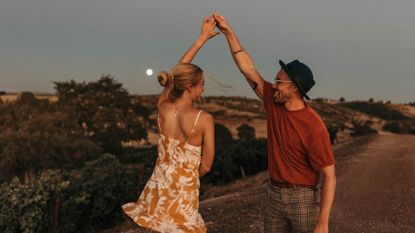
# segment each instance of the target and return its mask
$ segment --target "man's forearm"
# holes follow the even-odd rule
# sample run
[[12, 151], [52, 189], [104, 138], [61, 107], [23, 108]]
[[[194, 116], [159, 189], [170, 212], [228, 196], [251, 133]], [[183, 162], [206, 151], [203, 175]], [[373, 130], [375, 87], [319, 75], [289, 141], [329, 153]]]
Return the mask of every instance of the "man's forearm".
[[323, 181], [322, 192], [320, 210], [318, 221], [319, 222], [323, 224], [328, 224], [329, 220], [330, 213], [333, 203], [335, 194], [336, 184], [336, 178], [334, 174], [333, 175], [327, 176], [327, 175], [323, 177]]
[[231, 51], [232, 56], [240, 71], [245, 75], [246, 75], [251, 72], [256, 72], [255, 66], [249, 55], [244, 49], [240, 43], [236, 35], [232, 30], [233, 29], [229, 29], [225, 34], [227, 40]]

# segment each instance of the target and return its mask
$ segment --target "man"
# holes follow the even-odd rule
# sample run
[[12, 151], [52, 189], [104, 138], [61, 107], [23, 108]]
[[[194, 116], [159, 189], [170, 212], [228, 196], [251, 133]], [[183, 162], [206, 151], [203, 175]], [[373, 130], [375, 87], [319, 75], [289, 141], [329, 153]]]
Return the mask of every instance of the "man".
[[[279, 63], [281, 67], [276, 76], [274, 84], [264, 81], [248, 54], [241, 45], [237, 37], [222, 15], [214, 14], [219, 30], [226, 36], [233, 58], [239, 69], [258, 96], [263, 100], [267, 115], [268, 168], [270, 177], [270, 182], [267, 192], [267, 198], [265, 206], [264, 227], [265, 232], [328, 232], [329, 217], [334, 198], [336, 181], [334, 165], [335, 161], [327, 130], [318, 114], [305, 103], [303, 97], [309, 99], [307, 93], [315, 83], [310, 69], [304, 64], [296, 60], [286, 64], [281, 61]], [[322, 192], [318, 186], [320, 178], [322, 182]]]

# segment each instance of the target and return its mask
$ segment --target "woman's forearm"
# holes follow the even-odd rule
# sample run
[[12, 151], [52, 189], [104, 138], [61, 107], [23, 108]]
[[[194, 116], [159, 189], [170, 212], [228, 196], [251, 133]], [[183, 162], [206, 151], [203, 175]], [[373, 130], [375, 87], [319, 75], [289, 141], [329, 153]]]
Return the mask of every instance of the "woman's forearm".
[[200, 35], [192, 45], [184, 54], [180, 60], [179, 63], [191, 63], [195, 56], [198, 52], [203, 46], [206, 43], [207, 39], [201, 35]]

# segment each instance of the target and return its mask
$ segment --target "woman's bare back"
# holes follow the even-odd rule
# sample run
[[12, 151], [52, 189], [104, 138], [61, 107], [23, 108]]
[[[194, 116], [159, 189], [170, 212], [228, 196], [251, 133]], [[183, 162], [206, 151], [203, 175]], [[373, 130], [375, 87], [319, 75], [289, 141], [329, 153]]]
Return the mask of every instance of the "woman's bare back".
[[166, 102], [158, 106], [159, 114], [160, 133], [170, 138], [176, 139], [180, 141], [186, 142], [191, 145], [196, 146], [201, 146], [203, 141], [203, 114], [200, 110], [193, 107], [181, 107], [169, 102]]

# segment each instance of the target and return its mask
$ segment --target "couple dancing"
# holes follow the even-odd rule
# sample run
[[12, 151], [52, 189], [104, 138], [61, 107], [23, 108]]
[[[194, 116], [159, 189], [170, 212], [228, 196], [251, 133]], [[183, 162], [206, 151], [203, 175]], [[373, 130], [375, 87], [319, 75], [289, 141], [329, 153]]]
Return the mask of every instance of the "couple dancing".
[[[158, 143], [158, 158], [152, 174], [138, 200], [122, 206], [123, 211], [135, 222], [145, 228], [160, 232], [206, 232], [207, 229], [201, 216], [198, 211], [199, 203], [199, 178], [209, 172], [214, 159], [214, 121], [211, 115], [193, 107], [193, 103], [199, 100], [204, 88], [204, 80], [203, 71], [191, 62], [204, 43], [220, 33], [214, 30], [216, 26], [226, 37], [232, 56], [237, 66], [259, 98], [263, 100], [267, 117], [267, 132], [268, 166], [270, 181], [267, 187], [264, 214], [264, 232], [328, 232], [328, 221], [334, 197], [336, 180], [334, 166], [335, 162], [327, 130], [319, 116], [304, 102], [303, 98], [309, 99], [307, 93], [314, 84], [312, 72], [307, 66], [297, 60], [287, 63], [279, 62], [280, 67], [273, 84], [264, 80], [256, 69], [249, 55], [244, 49], [224, 17], [218, 14], [203, 18], [201, 34], [190, 48], [186, 52], [171, 72], [161, 72], [158, 77], [160, 83], [165, 87], [158, 99], [158, 124], [160, 136]], [[322, 189], [319, 184], [321, 179]]]

